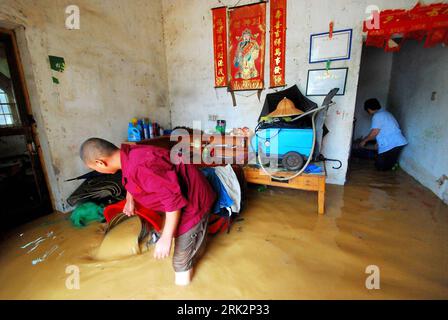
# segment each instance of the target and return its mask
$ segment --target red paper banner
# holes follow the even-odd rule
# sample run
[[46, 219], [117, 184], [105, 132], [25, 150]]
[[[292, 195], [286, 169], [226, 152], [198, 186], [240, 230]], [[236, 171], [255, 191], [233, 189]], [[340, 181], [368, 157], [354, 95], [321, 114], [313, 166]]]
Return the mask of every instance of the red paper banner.
[[442, 43], [447, 43], [448, 25], [448, 4], [441, 3], [426, 5], [422, 5], [418, 3], [415, 7], [410, 10], [386, 10], [379, 13], [379, 28], [377, 29], [370, 27], [374, 25], [373, 21], [364, 21], [364, 32], [367, 32], [367, 38], [366, 45], [385, 47], [385, 51], [398, 51], [399, 47], [392, 50], [388, 47], [389, 39], [394, 35], [400, 35], [405, 39], [423, 40], [426, 36], [425, 47], [430, 47]]
[[286, 0], [271, 0], [270, 5], [270, 85], [272, 88], [286, 85], [285, 80], [285, 64], [286, 42], [286, 22], [287, 24], [286, 15]]
[[226, 87], [228, 84], [228, 77], [227, 54], [227, 11], [226, 7], [212, 9], [213, 19], [213, 32], [214, 54], [215, 78], [215, 87]]
[[254, 90], [263, 89], [264, 85], [264, 72], [266, 21], [266, 3], [258, 3], [230, 9], [229, 45], [230, 71], [230, 88], [232, 91], [243, 90]]

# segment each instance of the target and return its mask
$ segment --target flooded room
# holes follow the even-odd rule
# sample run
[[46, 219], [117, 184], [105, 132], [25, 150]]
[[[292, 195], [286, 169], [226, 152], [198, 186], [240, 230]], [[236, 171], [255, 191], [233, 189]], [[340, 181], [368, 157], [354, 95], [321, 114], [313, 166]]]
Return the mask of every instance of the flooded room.
[[[344, 0], [75, 0], [0, 0], [0, 195], [1, 199], [0, 248], [0, 300], [175, 300], [177, 315], [213, 316], [213, 301], [252, 301], [246, 312], [233, 308], [218, 309], [221, 315], [274, 315], [275, 309], [259, 301], [297, 300], [448, 300], [448, 1], [387, 0], [366, 1]], [[208, 301], [211, 309], [194, 309], [191, 300]]]

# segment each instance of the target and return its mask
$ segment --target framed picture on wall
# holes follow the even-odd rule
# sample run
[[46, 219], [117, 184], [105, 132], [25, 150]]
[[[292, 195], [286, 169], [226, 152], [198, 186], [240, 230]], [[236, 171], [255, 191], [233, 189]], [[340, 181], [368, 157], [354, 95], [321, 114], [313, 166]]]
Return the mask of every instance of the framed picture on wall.
[[314, 69], [308, 70], [308, 76], [306, 94], [308, 96], [326, 96], [329, 92], [331, 90], [335, 88], [340, 88], [336, 95], [340, 96], [345, 95], [346, 81], [347, 83], [348, 68], [333, 68], [331, 69]]
[[328, 61], [349, 60], [351, 57], [352, 29], [347, 29], [345, 30], [334, 31], [331, 39], [330, 40], [329, 32], [316, 34], [312, 34], [310, 38], [310, 48], [309, 63], [319, 63]]

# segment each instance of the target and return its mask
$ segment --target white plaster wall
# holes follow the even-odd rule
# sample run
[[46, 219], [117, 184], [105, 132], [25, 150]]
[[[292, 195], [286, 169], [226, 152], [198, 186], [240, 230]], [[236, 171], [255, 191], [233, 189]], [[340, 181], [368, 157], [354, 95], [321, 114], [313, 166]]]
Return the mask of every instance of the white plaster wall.
[[[126, 139], [128, 121], [134, 116], [147, 116], [166, 126], [170, 125], [165, 50], [163, 39], [161, 0], [101, 0], [56, 1], [52, 0], [29, 1], [25, 0], [0, 0], [0, 24], [4, 27], [17, 28], [18, 39], [33, 110], [37, 122], [39, 135], [50, 182], [50, 186], [57, 210], [68, 211], [65, 200], [79, 183], [67, 183], [63, 180], [88, 172], [78, 157], [79, 147], [83, 140], [92, 136], [103, 137], [119, 144]], [[74, 3], [80, 7], [81, 17], [81, 30], [67, 30], [65, 26], [65, 7]], [[66, 62], [66, 72], [58, 75], [60, 85], [52, 84], [48, 55], [63, 56]]]
[[[394, 55], [390, 92], [390, 108], [396, 116], [405, 135], [409, 139], [409, 144], [403, 151], [400, 161], [402, 168], [448, 203], [448, 180], [441, 186], [436, 182], [440, 177], [448, 174], [448, 128], [447, 124], [448, 118], [448, 48], [440, 46], [433, 48], [424, 48], [422, 43], [414, 41], [408, 41], [400, 52]], [[436, 97], [434, 101], [431, 100], [432, 92], [436, 92]]]
[[365, 137], [369, 133], [371, 125], [371, 117], [364, 111], [364, 102], [368, 99], [373, 98], [377, 98], [380, 102], [383, 108], [387, 110], [391, 71], [392, 69], [393, 53], [386, 52], [382, 49], [374, 47], [368, 47], [364, 46], [362, 54], [355, 111], [356, 125], [354, 134], [354, 138]]
[[[163, 0], [164, 25], [172, 125], [193, 125], [193, 120], [201, 120], [205, 129], [214, 127], [215, 123], [208, 121], [208, 114], [217, 115], [221, 118], [226, 119], [230, 128], [244, 126], [255, 127], [266, 94], [273, 90], [264, 90], [260, 102], [252, 92], [240, 92], [237, 96], [238, 107], [233, 108], [230, 96], [225, 89], [214, 89], [213, 74], [212, 27], [211, 8], [224, 5], [231, 6], [236, 4], [237, 0]], [[334, 170], [329, 167], [328, 178], [329, 183], [343, 184], [346, 178], [347, 162], [352, 131], [362, 44], [362, 23], [366, 18], [365, 9], [372, 1], [348, 0], [288, 0], [286, 81], [288, 85], [297, 84], [302, 92], [306, 91], [307, 71], [312, 68], [324, 68], [325, 64], [308, 64], [310, 34], [328, 31], [329, 21], [335, 21], [335, 30], [353, 28], [352, 60], [331, 63], [333, 67], [349, 67], [348, 81], [345, 96], [335, 98], [336, 106], [329, 110], [329, 115], [326, 123], [330, 131], [324, 141], [323, 154], [330, 158], [340, 159], [344, 166], [339, 170]], [[378, 0], [374, 2], [380, 9], [403, 8], [410, 8], [415, 4], [414, 0]], [[238, 5], [257, 2], [241, 0]], [[323, 98], [313, 98], [316, 103], [321, 104]], [[266, 80], [268, 80], [268, 63], [266, 63]]]

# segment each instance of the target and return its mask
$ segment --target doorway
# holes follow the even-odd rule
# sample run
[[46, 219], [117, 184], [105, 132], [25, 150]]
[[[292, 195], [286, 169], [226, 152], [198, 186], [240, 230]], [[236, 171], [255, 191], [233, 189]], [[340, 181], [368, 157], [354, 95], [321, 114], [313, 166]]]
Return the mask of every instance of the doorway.
[[380, 48], [363, 46], [355, 113], [355, 122], [353, 134], [353, 140], [350, 164], [361, 163], [369, 166], [373, 165], [371, 160], [375, 155], [375, 142], [365, 148], [356, 149], [357, 141], [369, 133], [371, 126], [371, 117], [364, 111], [364, 102], [370, 98], [378, 99], [383, 109], [390, 113], [396, 119], [404, 136], [408, 143], [403, 149], [399, 158], [399, 165], [395, 168], [400, 168], [430, 189], [442, 199], [448, 202], [448, 149], [445, 144], [448, 139], [448, 127], [446, 123], [448, 116], [448, 78], [446, 68], [448, 61], [447, 47], [443, 45], [437, 45], [430, 47], [425, 47], [424, 42], [409, 39], [402, 43], [400, 50], [394, 53], [386, 52]]
[[35, 124], [29, 103], [14, 32], [7, 30], [0, 29], [0, 189], [1, 215], [0, 232], [53, 212], [52, 205], [41, 159], [39, 155]]
[[368, 163], [373, 166], [373, 159], [375, 158], [377, 151], [376, 141], [371, 141], [362, 148], [359, 147], [359, 142], [370, 133], [372, 117], [364, 110], [364, 102], [369, 99], [376, 98], [379, 102], [384, 110], [389, 111], [389, 94], [391, 82], [391, 76], [393, 65], [394, 53], [386, 52], [381, 48], [371, 47], [363, 45], [362, 50], [356, 102], [353, 129], [352, 142], [352, 146], [350, 158], [350, 163], [357, 162]]

